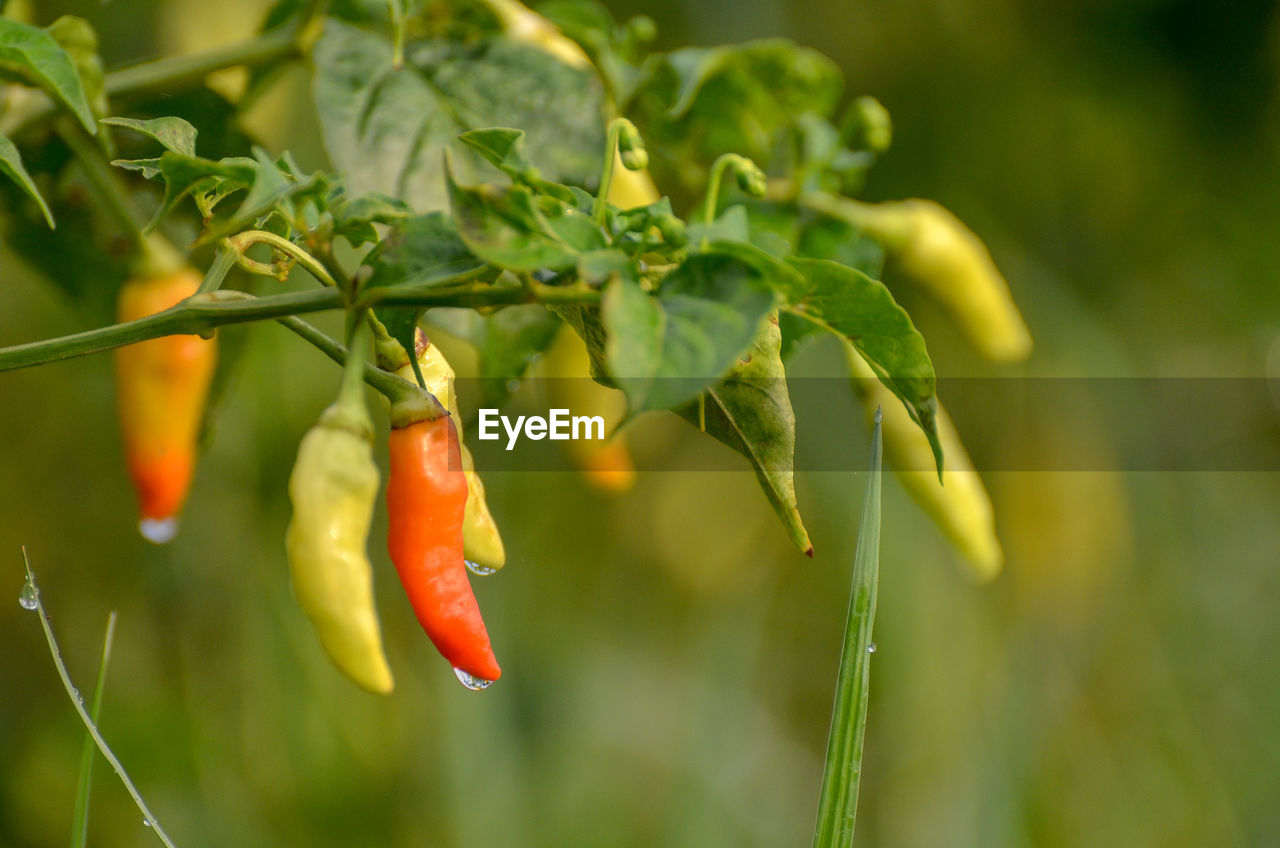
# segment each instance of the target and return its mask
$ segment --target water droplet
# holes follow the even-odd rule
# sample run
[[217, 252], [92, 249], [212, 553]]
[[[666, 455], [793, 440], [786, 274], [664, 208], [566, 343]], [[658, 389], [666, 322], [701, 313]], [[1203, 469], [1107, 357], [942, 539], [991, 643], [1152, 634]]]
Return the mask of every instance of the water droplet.
[[494, 574], [498, 569], [483, 566], [469, 560], [464, 560], [467, 567], [472, 573], [481, 576], [488, 576]]
[[36, 610], [38, 606], [38, 591], [33, 583], [28, 580], [24, 585], [20, 593], [19, 602], [22, 607], [27, 610]]
[[459, 668], [455, 667], [453, 670], [458, 679], [466, 688], [477, 691], [485, 689], [492, 685], [494, 681], [476, 677]]
[[153, 827], [152, 822], [148, 819], [144, 819], [143, 821], [143, 825], [148, 828], [149, 828]]
[[143, 518], [139, 523], [139, 533], [149, 541], [158, 545], [165, 544], [173, 540], [178, 531], [178, 520], [173, 517], [162, 519]]
[[867, 647], [868, 653], [876, 653], [877, 649], [876, 643], [872, 642]]

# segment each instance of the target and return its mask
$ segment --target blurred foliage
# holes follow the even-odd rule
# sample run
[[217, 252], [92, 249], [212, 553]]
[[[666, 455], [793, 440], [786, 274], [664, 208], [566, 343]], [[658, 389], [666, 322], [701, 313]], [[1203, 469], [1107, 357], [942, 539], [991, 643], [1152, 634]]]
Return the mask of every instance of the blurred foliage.
[[[13, 598], [22, 585], [19, 544], [27, 544], [75, 680], [90, 686], [108, 609], [121, 612], [102, 729], [179, 845], [801, 846], [811, 833], [862, 485], [851, 473], [800, 473], [796, 487], [818, 555], [811, 563], [790, 547], [748, 473], [645, 473], [627, 496], [605, 499], [565, 472], [487, 474], [490, 502], [508, 541], [509, 567], [476, 587], [508, 674], [482, 695], [461, 689], [419, 633], [383, 553], [373, 548], [379, 605], [400, 688], [391, 700], [361, 694], [326, 664], [289, 594], [282, 539], [289, 512], [283, 491], [298, 439], [329, 399], [337, 371], [278, 327], [226, 330], [245, 345], [212, 423], [182, 536], [164, 551], [138, 539], [113, 421], [109, 359], [87, 358], [0, 376], [0, 551], [10, 551]], [[989, 588], [971, 588], [950, 564], [955, 555], [890, 477], [886, 478], [876, 659], [857, 845], [872, 846], [1274, 845], [1280, 838], [1273, 788], [1280, 783], [1280, 644], [1279, 481], [1274, 473], [987, 473], [1007, 556], [1006, 576]], [[1260, 376], [1280, 330], [1276, 215], [1278, 19], [1273, 3], [1234, 3], [1230, 11], [1182, 0], [1108, 0], [1062, 7], [1011, 1], [746, 0], [729, 16], [712, 0], [610, 3], [619, 20], [639, 11], [657, 18], [662, 48], [782, 35], [831, 55], [847, 77], [845, 97], [873, 93], [893, 114], [895, 145], [869, 179], [870, 198], [934, 195], [981, 233], [1008, 277], [1038, 342], [1026, 375]], [[82, 736], [29, 614], [1, 603], [0, 845], [65, 845]], [[255, 27], [261, 4], [146, 1], [108, 4], [52, 1], [36, 5], [39, 24], [68, 12], [98, 25], [108, 68], [125, 57], [239, 37]], [[957, 422], [969, 442], [992, 451], [1093, 452], [1106, 463], [1109, 435], [1086, 403], [1069, 419], [1023, 421], [1012, 434], [996, 416]], [[2, 251], [4, 342], [47, 336], [87, 317], [59, 290]], [[852, 399], [836, 399], [798, 411], [798, 466], [839, 442], [866, 443]], [[135, 846], [148, 838], [139, 815], [107, 769], [96, 771], [90, 843]], [[937, 312], [907, 289], [900, 293], [947, 375], [989, 374]], [[690, 460], [724, 448], [657, 421], [632, 432], [634, 450]], [[258, 103], [306, 170], [325, 165], [308, 118]], [[792, 374], [832, 374], [841, 352], [825, 344], [798, 351]], [[1274, 457], [1280, 446], [1263, 434], [1253, 448]]]

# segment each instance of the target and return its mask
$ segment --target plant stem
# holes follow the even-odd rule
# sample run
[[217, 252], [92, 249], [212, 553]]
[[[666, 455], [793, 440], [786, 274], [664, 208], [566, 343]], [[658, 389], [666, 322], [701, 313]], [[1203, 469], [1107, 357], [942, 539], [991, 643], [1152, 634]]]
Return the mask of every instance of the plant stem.
[[[342, 293], [333, 288], [257, 297], [236, 290], [222, 290], [194, 296], [165, 311], [144, 318], [61, 337], [0, 348], [0, 372], [28, 367], [108, 350], [162, 336], [186, 334], [208, 335], [220, 326], [280, 318], [286, 316], [343, 308]], [[438, 281], [434, 286], [376, 287], [363, 291], [357, 306], [426, 307], [462, 307], [501, 306], [529, 303], [558, 304], [598, 304], [601, 292], [582, 286], [559, 287], [536, 284], [532, 289], [494, 288], [486, 284], [470, 284], [460, 287], [440, 287]]]
[[[343, 365], [347, 360], [347, 348], [337, 341], [312, 325], [294, 316], [288, 316], [276, 320], [282, 325], [310, 343], [336, 363]], [[363, 381], [383, 395], [393, 399], [413, 388], [412, 384], [369, 363], [365, 363], [363, 371]]]
[[22, 551], [26, 570], [27, 584], [30, 588], [30, 593], [24, 588], [23, 598], [31, 597], [34, 602], [34, 609], [38, 613], [55, 666], [76, 711], [100, 751], [114, 769], [137, 806], [143, 814], [148, 825], [167, 848], [174, 848], [173, 844], [145, 803], [137, 789], [128, 776], [123, 767], [101, 736], [95, 724], [86, 711], [78, 691], [72, 683], [64, 663], [47, 613], [40, 598], [38, 589], [24, 545]]
[[604, 226], [607, 210], [607, 199], [617, 156], [617, 148], [620, 134], [622, 129], [624, 118], [614, 118], [608, 126], [604, 161], [602, 167], [599, 186], [593, 207], [593, 219], [597, 225]]
[[[89, 811], [95, 744], [91, 734], [86, 733], [82, 751], [80, 771], [72, 829], [71, 848], [84, 848], [87, 838]], [[113, 644], [117, 613], [113, 610], [109, 613], [101, 658], [89, 716], [96, 726], [99, 720], [107, 670]]]
[[849, 848], [853, 841], [867, 714], [871, 655], [874, 650], [872, 639], [878, 584], [882, 437], [881, 430], [882, 414], [877, 410], [872, 438], [870, 469], [854, 563], [851, 591], [814, 838], [813, 848]]
[[219, 290], [227, 274], [236, 263], [236, 251], [221, 247], [217, 252], [213, 261], [197, 290], [196, 294], [207, 294]]
[[220, 291], [194, 296], [165, 311], [140, 319], [52, 339], [28, 343], [0, 349], [0, 371], [11, 370], [104, 351], [141, 341], [168, 335], [187, 334], [207, 335], [219, 326], [275, 318], [286, 315], [341, 308], [340, 294], [333, 290], [319, 290], [255, 298], [242, 292]]
[[110, 72], [105, 75], [105, 86], [108, 97], [122, 97], [162, 88], [171, 88], [198, 81], [215, 71], [238, 66], [257, 66], [281, 59], [302, 55], [304, 37], [309, 29], [305, 24], [272, 30], [242, 42], [193, 54], [155, 59]]
[[870, 218], [871, 205], [848, 198], [817, 192], [805, 192], [798, 197], [799, 206], [827, 216], [841, 220], [860, 229], [865, 227]]
[[57, 132], [75, 156], [99, 199], [119, 225], [141, 246], [143, 242], [142, 225], [129, 205], [125, 195], [114, 175], [109, 171], [101, 153], [89, 139], [83, 128], [63, 120], [57, 120], [54, 125]]

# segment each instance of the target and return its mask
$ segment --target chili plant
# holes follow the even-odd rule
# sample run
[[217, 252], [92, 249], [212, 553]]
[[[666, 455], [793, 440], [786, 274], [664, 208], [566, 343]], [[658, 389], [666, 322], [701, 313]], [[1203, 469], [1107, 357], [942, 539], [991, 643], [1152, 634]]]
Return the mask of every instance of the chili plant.
[[[610, 430], [648, 413], [672, 414], [740, 454], [797, 550], [815, 555], [794, 486], [795, 419], [785, 378], [789, 355], [812, 336], [835, 335], [847, 351], [854, 394], [876, 418], [875, 462], [881, 441], [908, 487], [982, 579], [996, 575], [1002, 562], [987, 497], [937, 396], [935, 371], [924, 338], [880, 277], [898, 278], [934, 296], [984, 356], [1007, 362], [1027, 355], [1032, 341], [1003, 280], [980, 240], [950, 213], [928, 200], [867, 203], [855, 197], [893, 137], [888, 112], [870, 96], [842, 103], [842, 74], [825, 56], [779, 39], [655, 53], [652, 22], [640, 17], [619, 25], [593, 0], [551, 0], [536, 13], [511, 0], [376, 3], [280, 0], [249, 43], [104, 72], [91, 23], [67, 16], [45, 27], [0, 18], [0, 169], [6, 174], [2, 238], [64, 288], [84, 298], [120, 297], [120, 323], [0, 348], [0, 371], [119, 349], [119, 403], [145, 536], [162, 544], [178, 532], [219, 327], [276, 321], [343, 367], [335, 403], [303, 441], [290, 490], [296, 511], [288, 542], [295, 592], [337, 667], [373, 692], [393, 689], [370, 591], [369, 514], [378, 476], [368, 453], [372, 431], [361, 380], [386, 397], [391, 427], [390, 550], [419, 620], [465, 684], [482, 689], [501, 674], [463, 566], [488, 574], [505, 564], [504, 547], [462, 433], [451, 368], [419, 332], [442, 324], [476, 348], [486, 405], [501, 405], [534, 371], [551, 363], [598, 384], [575, 408], [612, 404]], [[852, 828], [866, 701], [866, 652], [874, 606], [878, 487], [868, 500], [817, 845], [847, 844]], [[303, 170], [287, 150], [270, 150], [231, 123], [276, 82], [280, 67], [304, 64], [330, 169]], [[577, 451], [573, 458], [603, 489], [624, 489], [635, 479], [623, 432], [605, 447]], [[191, 107], [210, 73], [245, 68], [248, 81], [220, 111]], [[296, 270], [314, 279], [315, 289], [272, 294], [252, 278], [281, 279]], [[346, 313], [345, 338], [332, 338], [301, 317], [326, 310]], [[140, 301], [149, 281], [175, 281], [186, 287]]]

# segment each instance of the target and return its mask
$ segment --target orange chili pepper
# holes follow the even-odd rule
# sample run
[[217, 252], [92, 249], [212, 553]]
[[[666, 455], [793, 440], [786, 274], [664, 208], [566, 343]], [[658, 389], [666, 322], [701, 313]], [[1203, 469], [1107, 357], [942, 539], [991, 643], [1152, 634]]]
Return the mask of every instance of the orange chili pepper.
[[[178, 517], [186, 498], [194, 471], [199, 431], [216, 362], [216, 342], [193, 335], [174, 335], [125, 346], [116, 352], [117, 398], [127, 466], [138, 495], [141, 534], [158, 544], [170, 541], [176, 533]], [[118, 299], [118, 319], [122, 322], [142, 318], [166, 310], [196, 292], [202, 277], [189, 267], [175, 273], [131, 279], [121, 288]]]

